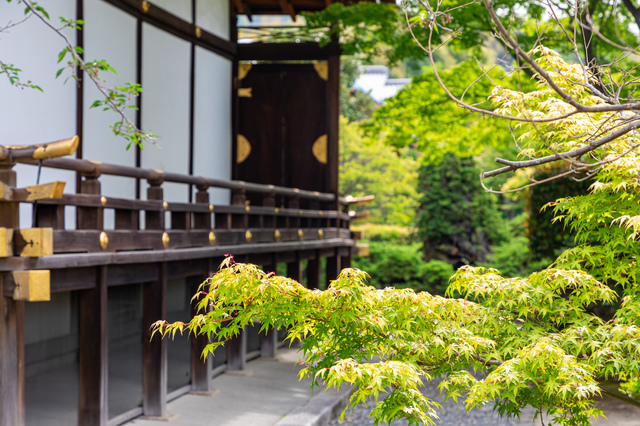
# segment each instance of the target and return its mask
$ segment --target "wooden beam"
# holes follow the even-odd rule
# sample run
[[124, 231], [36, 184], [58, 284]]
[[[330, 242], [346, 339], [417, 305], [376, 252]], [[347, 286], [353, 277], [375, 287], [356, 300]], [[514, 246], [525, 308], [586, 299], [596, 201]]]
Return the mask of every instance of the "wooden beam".
[[79, 333], [79, 394], [78, 425], [83, 426], [106, 426], [108, 422], [108, 333], [107, 329], [108, 317], [107, 266], [101, 266], [96, 269], [94, 288], [80, 292]]
[[[209, 247], [185, 248], [161, 250], [152, 250], [109, 252], [57, 254], [39, 258], [24, 258], [16, 257], [0, 258], [0, 272], [12, 271], [19, 269], [47, 269], [76, 268], [112, 264], [129, 265], [139, 263], [153, 263], [165, 261], [182, 261], [212, 257], [220, 257], [227, 253], [232, 253], [236, 255], [296, 251], [302, 251], [301, 260], [316, 256], [308, 253], [324, 248], [331, 249], [335, 247], [353, 247], [356, 243], [348, 237], [342, 237], [319, 240], [297, 241], [274, 243], [263, 243], [235, 245], [224, 245]], [[52, 291], [57, 291], [52, 287]]]
[[238, 14], [242, 14], [246, 15], [250, 22], [251, 20], [252, 22], [252, 12], [250, 6], [245, 2], [241, 0], [234, 0], [234, 3], [236, 7], [237, 13]]
[[278, 0], [282, 11], [284, 14], [288, 14], [292, 19], [295, 23], [296, 19], [296, 14], [293, 6], [290, 0]]
[[8, 146], [0, 145], [0, 160], [15, 160], [21, 158], [45, 159], [54, 158], [70, 155], [76, 152], [79, 142], [79, 138], [76, 134], [74, 137], [49, 143], [24, 146]]
[[321, 48], [318, 43], [312, 42], [305, 42], [301, 43], [260, 43], [238, 44], [238, 60], [326, 60], [331, 56], [340, 55], [341, 49], [339, 43], [335, 42], [331, 42]]

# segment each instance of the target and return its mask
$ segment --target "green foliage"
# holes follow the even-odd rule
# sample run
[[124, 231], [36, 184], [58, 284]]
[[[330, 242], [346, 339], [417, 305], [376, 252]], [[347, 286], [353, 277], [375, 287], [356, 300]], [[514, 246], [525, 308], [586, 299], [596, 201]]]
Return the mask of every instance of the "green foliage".
[[[330, 27], [333, 33], [324, 35], [320, 42], [325, 44], [329, 41], [332, 34], [339, 37], [345, 55], [360, 54], [369, 59], [380, 54], [384, 46], [392, 46], [394, 49], [384, 50], [389, 63], [393, 64], [406, 57], [419, 57], [424, 56], [424, 52], [416, 45], [407, 29], [404, 13], [400, 7], [394, 4], [378, 4], [367, 2], [362, 2], [347, 6], [337, 2], [317, 13], [303, 13], [308, 30], [315, 33], [318, 28]], [[426, 34], [426, 30], [417, 30], [422, 32]]]
[[415, 184], [417, 176], [415, 160], [409, 157], [400, 155], [392, 149], [384, 145], [378, 140], [365, 138], [357, 123], [349, 123], [343, 118], [340, 124], [341, 153], [340, 158], [340, 188], [342, 194], [356, 196], [375, 195], [376, 199], [366, 207], [370, 213], [369, 221], [375, 223], [394, 224], [408, 226], [412, 224], [417, 198]]
[[[199, 314], [188, 323], [167, 324], [164, 320], [154, 324], [154, 333], [170, 336], [186, 331], [213, 339], [202, 354], [207, 355], [256, 320], [262, 321], [262, 331], [274, 327], [286, 327], [289, 342], [303, 335], [302, 360], [307, 364], [301, 376], [310, 378], [315, 385], [333, 386], [354, 385], [350, 406], [387, 392], [391, 395], [377, 404], [373, 414], [377, 423], [406, 418], [410, 424], [433, 424], [437, 405], [419, 392], [420, 381], [443, 375], [441, 388], [449, 398], [465, 397], [468, 409], [492, 403], [501, 415], [515, 416], [528, 404], [553, 417], [554, 424], [587, 426], [590, 417], [600, 415], [590, 400], [601, 392], [596, 377], [624, 376], [639, 370], [640, 328], [634, 325], [603, 321], [587, 312], [587, 307], [596, 302], [613, 303], [618, 296], [610, 289], [582, 271], [550, 269], [517, 279], [504, 278], [494, 269], [463, 267], [454, 275], [449, 292], [461, 293], [465, 299], [447, 299], [424, 292], [389, 288], [378, 290], [366, 284], [367, 274], [359, 270], [345, 269], [326, 291], [309, 290], [293, 280], [264, 273], [252, 265], [236, 264], [228, 257], [219, 272], [203, 283], [195, 297]], [[473, 370], [484, 371], [484, 378], [470, 374]], [[373, 356], [380, 356], [380, 362], [369, 362]]]
[[[489, 146], [497, 147], [503, 149], [513, 143], [507, 127], [494, 119], [468, 112], [462, 108], [457, 107], [444, 92], [432, 73], [428, 73], [420, 77], [416, 77], [411, 84], [406, 86], [395, 96], [374, 112], [372, 120], [364, 126], [369, 134], [382, 136], [385, 143], [398, 148], [410, 146], [423, 153], [422, 161], [434, 164], [440, 163], [447, 152], [466, 157], [478, 154]], [[441, 77], [447, 86], [454, 87], [456, 93], [460, 94], [471, 85], [465, 96], [465, 100], [470, 103], [484, 103], [494, 87], [486, 78], [474, 84], [479, 72], [475, 63], [465, 62], [441, 73]], [[494, 70], [489, 73], [494, 79], [501, 80], [504, 76], [500, 71]], [[511, 85], [511, 79], [502, 79], [503, 83]]]
[[[544, 208], [549, 201], [576, 195], [586, 194], [592, 182], [588, 180], [576, 182], [570, 179], [552, 180], [544, 185], [533, 186], [527, 190], [527, 198], [529, 214], [528, 227], [527, 227], [533, 259], [550, 258], [555, 258], [564, 250], [573, 246], [574, 234], [561, 223], [553, 220], [554, 216], [553, 209]], [[534, 178], [539, 182], [555, 174], [548, 171], [541, 171], [535, 174]]]
[[353, 56], [341, 56], [341, 76], [340, 99], [340, 109], [341, 115], [350, 121], [360, 121], [369, 118], [379, 106], [368, 94], [353, 88], [353, 84], [359, 75], [359, 68], [362, 62]]
[[371, 277], [369, 282], [378, 289], [390, 286], [397, 288], [409, 288], [419, 291], [427, 291], [437, 294], [443, 294], [447, 287], [449, 278], [453, 275], [454, 271], [452, 266], [446, 262], [435, 260], [426, 262], [423, 258], [421, 243], [402, 244], [387, 242], [377, 242], [371, 241], [369, 245], [370, 256], [366, 257], [356, 258], [352, 262], [357, 269], [367, 270]]
[[499, 243], [507, 238], [502, 217], [499, 211], [495, 195], [484, 192], [478, 180], [479, 171], [472, 158], [461, 158], [449, 153], [439, 165], [425, 165], [420, 168], [420, 206], [418, 211], [417, 224], [427, 259], [435, 259], [444, 260], [457, 266], [485, 261], [491, 245]]

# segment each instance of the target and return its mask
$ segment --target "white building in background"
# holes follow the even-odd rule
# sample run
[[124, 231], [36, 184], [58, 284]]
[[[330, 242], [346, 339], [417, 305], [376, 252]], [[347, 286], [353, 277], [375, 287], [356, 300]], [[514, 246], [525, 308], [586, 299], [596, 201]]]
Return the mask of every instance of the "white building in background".
[[360, 67], [361, 75], [354, 81], [354, 88], [370, 94], [371, 98], [379, 103], [383, 103], [385, 99], [392, 97], [403, 87], [411, 82], [411, 78], [389, 78], [390, 73], [388, 68], [383, 65], [367, 65]]

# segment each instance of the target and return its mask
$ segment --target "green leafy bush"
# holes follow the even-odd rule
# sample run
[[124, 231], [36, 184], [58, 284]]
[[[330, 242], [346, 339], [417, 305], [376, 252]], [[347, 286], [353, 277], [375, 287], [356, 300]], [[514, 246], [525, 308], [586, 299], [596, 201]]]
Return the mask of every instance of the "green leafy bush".
[[402, 244], [379, 241], [373, 241], [369, 243], [370, 253], [369, 257], [354, 258], [354, 267], [368, 271], [370, 284], [378, 288], [382, 288], [391, 286], [398, 288], [411, 288], [417, 291], [427, 291], [431, 293], [443, 294], [454, 271], [451, 265], [442, 261], [424, 261], [420, 243]]

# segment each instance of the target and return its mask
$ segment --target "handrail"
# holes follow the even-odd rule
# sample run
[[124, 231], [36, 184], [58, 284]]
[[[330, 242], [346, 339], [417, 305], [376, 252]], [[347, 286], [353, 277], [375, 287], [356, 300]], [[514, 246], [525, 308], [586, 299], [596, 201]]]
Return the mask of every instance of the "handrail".
[[[97, 176], [102, 174], [143, 179], [153, 182], [161, 183], [164, 181], [178, 183], [191, 184], [201, 188], [213, 187], [229, 189], [235, 191], [278, 195], [325, 201], [334, 201], [336, 198], [335, 194], [269, 185], [258, 184], [241, 181], [227, 180], [188, 175], [152, 169], [139, 168], [128, 166], [111, 164], [81, 159], [63, 158], [42, 160], [42, 165], [46, 167], [75, 171], [87, 175], [93, 175]], [[33, 165], [37, 165], [39, 161], [29, 158], [16, 158], [16, 162]]]

